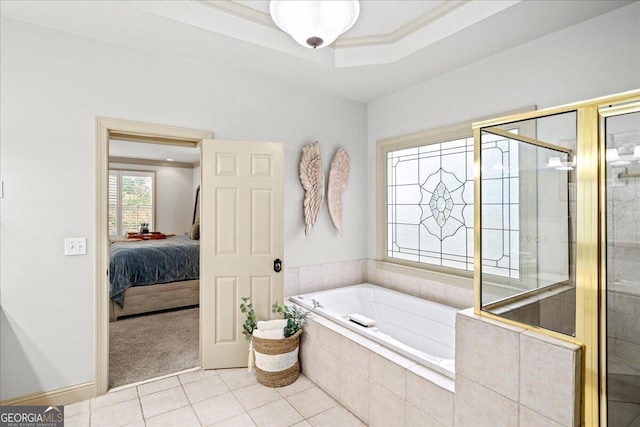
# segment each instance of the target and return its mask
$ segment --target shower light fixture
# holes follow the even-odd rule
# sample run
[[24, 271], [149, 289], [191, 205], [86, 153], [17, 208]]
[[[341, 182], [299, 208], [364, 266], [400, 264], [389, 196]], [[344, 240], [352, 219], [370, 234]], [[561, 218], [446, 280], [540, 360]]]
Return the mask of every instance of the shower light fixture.
[[547, 168], [555, 168], [562, 167], [562, 162], [560, 158], [561, 157], [553, 156], [555, 157], [550, 157], [547, 166]]
[[614, 149], [606, 149], [606, 160], [609, 165], [614, 166], [622, 166], [629, 165], [631, 162], [627, 160], [622, 160], [619, 155], [619, 153], [617, 149], [613, 148]]
[[567, 161], [563, 161], [560, 157], [556, 156], [551, 156], [547, 164], [547, 168], [553, 168], [557, 170], [565, 170], [563, 171], [573, 170], [576, 165], [576, 159], [575, 155], [572, 162]]
[[359, 17], [360, 7], [358, 0], [342, 1], [344, 0], [321, 1], [299, 0], [295, 1], [285, 0], [271, 0], [270, 5], [270, 14], [276, 25], [285, 32], [292, 36], [294, 40], [304, 47], [313, 48], [326, 47], [335, 41], [337, 37], [351, 28]]

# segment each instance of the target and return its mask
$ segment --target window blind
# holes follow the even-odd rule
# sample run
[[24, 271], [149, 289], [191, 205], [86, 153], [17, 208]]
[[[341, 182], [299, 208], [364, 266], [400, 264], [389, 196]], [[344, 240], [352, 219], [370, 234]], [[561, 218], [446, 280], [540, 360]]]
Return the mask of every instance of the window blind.
[[141, 223], [148, 223], [150, 231], [154, 229], [154, 186], [155, 176], [154, 172], [111, 170], [109, 177], [109, 234], [113, 236], [120, 236], [129, 232], [139, 232]]
[[119, 234], [118, 230], [119, 194], [119, 184], [118, 186], [119, 175], [117, 171], [109, 171], [108, 204], [108, 231], [110, 236], [115, 236]]

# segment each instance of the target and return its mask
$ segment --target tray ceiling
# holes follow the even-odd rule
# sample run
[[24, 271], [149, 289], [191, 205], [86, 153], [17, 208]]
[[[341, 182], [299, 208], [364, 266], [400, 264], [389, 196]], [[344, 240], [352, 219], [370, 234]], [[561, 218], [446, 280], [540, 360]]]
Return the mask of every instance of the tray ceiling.
[[323, 49], [313, 50], [302, 47], [277, 28], [268, 15], [269, 1], [191, 0], [167, 1], [20, 1], [2, 0], [0, 4], [1, 16], [138, 49], [167, 54], [295, 84], [320, 92], [357, 101], [366, 102], [406, 88], [430, 78], [608, 12], [632, 2], [611, 0], [559, 0], [553, 1], [513, 0], [417, 1], [361, 0], [361, 13], [358, 22], [332, 45]]

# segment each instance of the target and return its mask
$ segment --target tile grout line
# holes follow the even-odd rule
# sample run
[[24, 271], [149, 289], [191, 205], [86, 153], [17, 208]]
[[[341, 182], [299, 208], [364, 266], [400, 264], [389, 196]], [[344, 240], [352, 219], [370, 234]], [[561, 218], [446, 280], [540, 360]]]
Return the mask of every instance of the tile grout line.
[[[195, 416], [197, 420], [199, 425], [202, 426], [202, 424], [193, 407], [193, 405], [187, 394], [185, 388], [184, 390], [184, 385], [179, 377], [179, 375], [176, 375], [177, 379], [184, 394], [187, 400], [188, 404], [188, 406], [191, 410]], [[145, 427], [146, 425], [146, 418], [145, 420]]]
[[142, 405], [141, 400], [140, 392], [138, 386], [136, 385], [135, 387], [136, 391], [138, 404], [142, 418], [143, 423], [145, 426], [146, 427], [146, 419]]
[[[190, 400], [182, 383], [177, 374], [173, 376], [178, 380], [178, 385], [161, 390], [156, 391], [152, 393], [147, 394], [144, 396], [150, 396], [176, 388], [180, 387], [187, 401], [187, 405], [182, 406], [163, 412], [153, 415], [149, 417], [145, 417], [143, 411], [143, 418], [146, 426], [146, 421], [147, 419], [166, 414], [183, 408], [190, 407], [198, 419], [199, 424], [200, 423], [199, 419], [193, 408], [193, 404]], [[172, 377], [168, 377], [157, 381], [163, 381]], [[141, 396], [139, 400], [141, 405]], [[206, 377], [202, 379], [210, 378]], [[194, 403], [199, 403], [198, 401]]]
[[[136, 421], [142, 421], [146, 427], [149, 418], [166, 414], [178, 409], [189, 407], [193, 412], [195, 414], [199, 424], [203, 425], [197, 413], [193, 407], [193, 403], [190, 401], [184, 388], [185, 384], [180, 379], [177, 373], [169, 377], [146, 383], [145, 384], [166, 380], [170, 378], [175, 377], [178, 382], [178, 385], [161, 390], [154, 391], [153, 393], [145, 394], [145, 396], [149, 396], [179, 387], [187, 399], [187, 405], [154, 415], [151, 417], [146, 418], [141, 401], [142, 397], [140, 394], [139, 386], [144, 384], [133, 386], [136, 390], [136, 395], [135, 399], [138, 401], [138, 405], [142, 419]], [[283, 399], [303, 420], [308, 422], [309, 419], [329, 411], [338, 407], [343, 407], [350, 415], [356, 416], [343, 406], [329, 394], [326, 395], [335, 403], [335, 405], [309, 417], [305, 417], [291, 402], [289, 398], [308, 391], [315, 387], [322, 391], [323, 393], [327, 393], [315, 383], [305, 376], [310, 381], [311, 386], [302, 390], [300, 390], [286, 397], [281, 394], [281, 390], [277, 388], [271, 388], [278, 393], [278, 399], [274, 401], [266, 403], [260, 406], [251, 409], [252, 411], [276, 402]], [[231, 390], [228, 384], [216, 369], [215, 372], [218, 377], [219, 376], [225, 386], [235, 399], [240, 403], [235, 393], [236, 392], [253, 386], [260, 383], [250, 384], [235, 390]], [[92, 424], [92, 413], [101, 409], [107, 408], [133, 400], [134, 398], [93, 410], [93, 399], [89, 399], [89, 409], [88, 413], [89, 417], [89, 425]], [[256, 424], [256, 420], [251, 415], [248, 410], [247, 411], [241, 403], [240, 405], [243, 410], [243, 414], [245, 414]], [[231, 418], [242, 414], [238, 414], [225, 419], [225, 420]], [[200, 379], [203, 380], [210, 377]], [[361, 421], [358, 417], [355, 418]], [[123, 390], [118, 390], [116, 393], [118, 392]], [[213, 377], [214, 375], [209, 376]]]
[[[307, 418], [304, 418], [305, 421], [307, 421], [312, 418], [322, 414], [330, 411], [338, 407], [340, 407], [344, 408], [348, 412], [355, 417], [355, 415], [350, 412], [347, 408], [341, 405], [334, 399], [333, 399], [335, 403], [337, 404], [316, 414]], [[356, 417], [356, 420], [357, 418], [360, 422], [359, 418]]]

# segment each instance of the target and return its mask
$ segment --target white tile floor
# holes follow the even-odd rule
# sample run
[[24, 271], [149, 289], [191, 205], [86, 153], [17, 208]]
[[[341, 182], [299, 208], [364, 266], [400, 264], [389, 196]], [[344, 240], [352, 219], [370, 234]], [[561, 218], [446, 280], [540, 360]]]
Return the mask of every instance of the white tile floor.
[[98, 427], [103, 426], [152, 427], [249, 426], [271, 426], [276, 427], [297, 426], [354, 426], [361, 427], [365, 425], [302, 374], [296, 382], [288, 386], [274, 389], [258, 384], [253, 373], [248, 373], [246, 368], [204, 371], [200, 369], [137, 385], [117, 389], [102, 396], [70, 405], [65, 406], [65, 427], [85, 426]]

